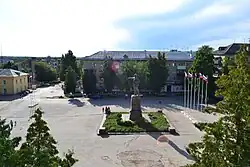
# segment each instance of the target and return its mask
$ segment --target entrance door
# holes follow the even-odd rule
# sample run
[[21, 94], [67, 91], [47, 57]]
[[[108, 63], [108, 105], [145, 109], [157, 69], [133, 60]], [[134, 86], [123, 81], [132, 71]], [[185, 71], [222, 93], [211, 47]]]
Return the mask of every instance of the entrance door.
[[167, 85], [167, 92], [171, 92], [171, 85]]

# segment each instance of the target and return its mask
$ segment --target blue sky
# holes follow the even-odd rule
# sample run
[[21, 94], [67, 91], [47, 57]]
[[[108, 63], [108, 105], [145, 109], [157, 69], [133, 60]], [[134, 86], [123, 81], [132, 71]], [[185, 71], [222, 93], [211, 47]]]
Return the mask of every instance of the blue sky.
[[249, 8], [250, 4], [249, 0], [172, 0], [133, 0], [62, 0], [0, 0], [0, 41], [3, 55], [12, 56], [59, 56], [70, 48], [76, 56], [85, 56], [101, 50], [163, 50], [176, 49], [187, 50], [196, 49], [202, 45], [207, 44], [216, 48], [221, 45], [227, 45], [234, 42], [248, 42], [250, 35], [250, 12]]

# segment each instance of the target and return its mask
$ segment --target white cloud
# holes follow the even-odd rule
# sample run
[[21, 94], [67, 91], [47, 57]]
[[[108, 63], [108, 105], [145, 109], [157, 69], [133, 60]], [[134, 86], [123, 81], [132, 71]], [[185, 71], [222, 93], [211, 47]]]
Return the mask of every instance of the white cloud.
[[158, 0], [156, 4], [154, 0], [138, 0], [134, 1], [124, 0], [39, 0], [21, 0], [0, 0], [0, 42], [3, 46], [3, 55], [26, 56], [45, 56], [49, 55], [54, 56], [59, 56], [70, 48], [78, 56], [85, 56], [90, 54], [99, 50], [116, 48], [118, 42], [129, 40], [130, 36], [129, 32], [124, 29], [115, 27], [113, 23], [118, 20], [123, 18], [143, 15], [149, 15], [172, 11], [178, 8], [185, 0]]

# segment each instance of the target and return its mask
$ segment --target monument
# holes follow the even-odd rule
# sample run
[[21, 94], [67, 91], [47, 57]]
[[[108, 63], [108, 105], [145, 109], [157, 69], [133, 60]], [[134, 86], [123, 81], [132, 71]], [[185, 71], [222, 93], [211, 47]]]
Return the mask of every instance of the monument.
[[132, 77], [127, 78], [130, 79], [133, 81], [133, 90], [134, 94], [131, 95], [131, 108], [130, 115], [129, 119], [133, 121], [136, 121], [141, 119], [142, 118], [141, 103], [141, 98], [139, 92], [139, 84], [140, 82], [138, 76], [137, 78], [137, 74], [133, 74], [135, 75]]

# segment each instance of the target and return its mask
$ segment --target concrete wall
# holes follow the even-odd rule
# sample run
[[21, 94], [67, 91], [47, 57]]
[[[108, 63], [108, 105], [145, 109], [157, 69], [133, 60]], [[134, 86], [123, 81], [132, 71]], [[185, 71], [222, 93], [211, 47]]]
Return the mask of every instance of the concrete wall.
[[[6, 95], [10, 95], [19, 93], [24, 91], [28, 89], [28, 76], [26, 75], [22, 76], [14, 77], [0, 77], [0, 94], [3, 95], [4, 95], [4, 89], [6, 94]], [[4, 83], [5, 81], [5, 85]]]
[[13, 77], [0, 77], [0, 94], [3, 95], [5, 94], [8, 95], [14, 94], [14, 90], [13, 92], [14, 88], [13, 81]]
[[14, 83], [13, 81], [14, 89], [14, 94], [16, 94], [24, 91], [28, 89], [28, 76], [26, 75], [22, 76], [19, 76], [14, 78]]

